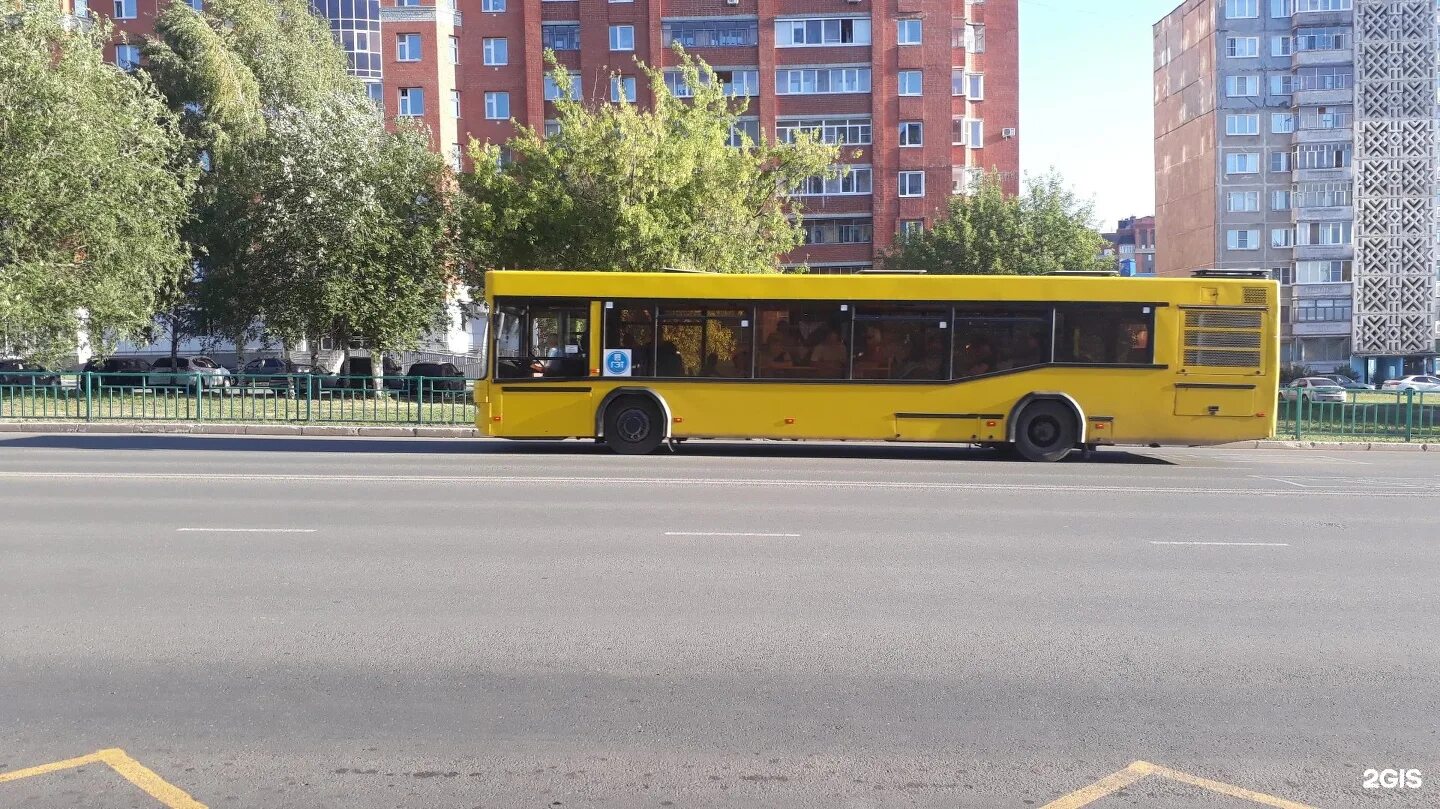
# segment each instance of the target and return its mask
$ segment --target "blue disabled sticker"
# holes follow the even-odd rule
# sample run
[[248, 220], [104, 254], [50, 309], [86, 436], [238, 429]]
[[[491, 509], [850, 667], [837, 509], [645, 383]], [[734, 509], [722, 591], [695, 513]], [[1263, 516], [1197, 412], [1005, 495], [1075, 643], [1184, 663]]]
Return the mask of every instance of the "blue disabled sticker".
[[627, 377], [631, 375], [632, 363], [631, 349], [610, 349], [605, 352], [604, 371], [604, 376], [612, 376]]

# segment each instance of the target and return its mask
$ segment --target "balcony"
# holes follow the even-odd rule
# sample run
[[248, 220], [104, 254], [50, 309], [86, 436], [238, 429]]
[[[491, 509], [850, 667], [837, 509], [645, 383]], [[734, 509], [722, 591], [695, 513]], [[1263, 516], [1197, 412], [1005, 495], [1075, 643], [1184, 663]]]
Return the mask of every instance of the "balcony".
[[1316, 50], [1296, 51], [1292, 56], [1292, 66], [1297, 68], [1302, 67], [1343, 64], [1349, 64], [1353, 62], [1353, 49], [1326, 49], [1324, 50]]
[[1293, 174], [1294, 183], [1348, 181], [1353, 180], [1354, 174], [1352, 165], [1335, 168], [1316, 168], [1294, 169]]
[[1294, 208], [1294, 220], [1299, 221], [1349, 221], [1354, 219], [1354, 211], [1353, 206], [1301, 207]]
[[1347, 244], [1343, 245], [1298, 245], [1294, 247], [1294, 257], [1295, 261], [1316, 260], [1336, 260], [1353, 259], [1354, 253], [1354, 245]]
[[1341, 89], [1296, 89], [1292, 95], [1294, 105], [1298, 107], [1313, 106], [1335, 106], [1353, 104], [1354, 94], [1353, 86]]
[[1340, 321], [1319, 321], [1297, 322], [1291, 321], [1291, 333], [1296, 337], [1311, 336], [1344, 336], [1352, 334], [1352, 323], [1349, 319]]
[[1354, 136], [1353, 125], [1348, 124], [1344, 126], [1323, 128], [1318, 127], [1306, 128], [1298, 128], [1294, 133], [1294, 143], [1299, 144], [1339, 142], [1352, 142]]

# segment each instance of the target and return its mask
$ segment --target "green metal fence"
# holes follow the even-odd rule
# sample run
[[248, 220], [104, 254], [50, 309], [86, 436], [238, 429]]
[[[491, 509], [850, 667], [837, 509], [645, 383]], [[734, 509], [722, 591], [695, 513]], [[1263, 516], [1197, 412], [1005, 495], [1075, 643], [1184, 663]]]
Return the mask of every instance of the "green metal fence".
[[372, 377], [344, 377], [313, 375], [220, 376], [202, 373], [72, 373], [0, 372], [0, 419], [110, 421], [224, 422], [322, 424], [474, 425], [473, 382], [459, 377], [384, 377], [378, 390]]
[[[385, 377], [377, 390], [373, 378], [311, 375], [221, 376], [145, 372], [93, 373], [0, 372], [0, 419], [43, 420], [209, 422], [381, 425], [474, 425], [473, 381], [453, 377]], [[1300, 440], [1354, 440], [1440, 443], [1440, 392], [1396, 391], [1347, 391], [1344, 402], [1316, 402], [1304, 397], [1278, 402], [1277, 438]]]
[[1277, 437], [1298, 440], [1358, 440], [1412, 442], [1440, 442], [1440, 392], [1400, 391], [1346, 391], [1344, 402], [1312, 401], [1301, 391], [1293, 401], [1280, 401], [1278, 413]]

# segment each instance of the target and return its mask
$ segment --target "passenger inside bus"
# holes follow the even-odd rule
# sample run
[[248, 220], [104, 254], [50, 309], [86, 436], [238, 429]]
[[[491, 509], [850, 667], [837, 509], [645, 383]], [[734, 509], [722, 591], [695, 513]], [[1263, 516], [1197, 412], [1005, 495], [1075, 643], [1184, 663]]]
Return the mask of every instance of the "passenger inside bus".
[[811, 350], [810, 363], [816, 370], [817, 375], [823, 378], [841, 378], [845, 376], [849, 360], [849, 351], [838, 332], [827, 327], [822, 327], [818, 344]]

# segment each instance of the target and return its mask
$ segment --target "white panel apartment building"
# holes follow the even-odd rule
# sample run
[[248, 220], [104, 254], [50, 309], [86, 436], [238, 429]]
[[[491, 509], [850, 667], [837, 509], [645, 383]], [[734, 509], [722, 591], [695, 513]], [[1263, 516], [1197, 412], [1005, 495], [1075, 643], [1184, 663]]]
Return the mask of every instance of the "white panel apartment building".
[[1440, 74], [1436, 0], [1188, 0], [1155, 26], [1157, 237], [1168, 245], [1157, 271], [1180, 276], [1198, 268], [1267, 268], [1285, 284], [1284, 360], [1326, 370], [1349, 364], [1369, 380], [1434, 369], [1440, 325], [1437, 297], [1440, 132], [1436, 90]]

